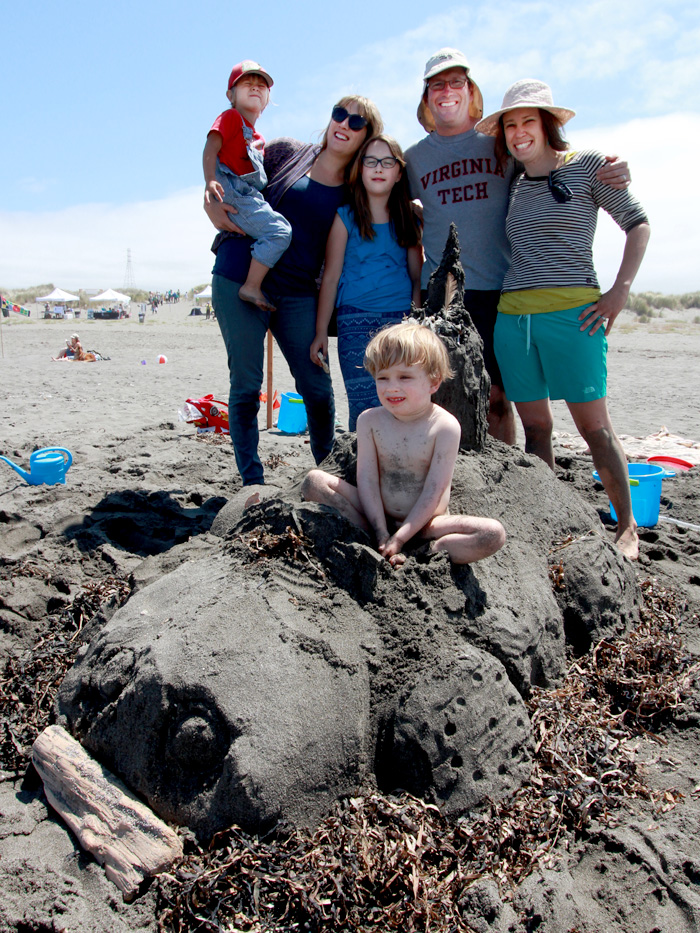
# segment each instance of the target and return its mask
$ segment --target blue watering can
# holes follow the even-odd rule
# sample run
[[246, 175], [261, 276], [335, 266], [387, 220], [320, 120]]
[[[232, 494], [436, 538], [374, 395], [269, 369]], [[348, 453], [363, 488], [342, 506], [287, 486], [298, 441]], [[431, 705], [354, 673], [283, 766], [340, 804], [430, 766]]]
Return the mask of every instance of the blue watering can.
[[72, 463], [72, 454], [65, 448], [53, 447], [55, 448], [44, 448], [33, 452], [30, 457], [30, 472], [26, 471], [6, 457], [0, 455], [0, 459], [8, 464], [30, 485], [47, 484], [45, 485], [66, 484], [66, 473]]

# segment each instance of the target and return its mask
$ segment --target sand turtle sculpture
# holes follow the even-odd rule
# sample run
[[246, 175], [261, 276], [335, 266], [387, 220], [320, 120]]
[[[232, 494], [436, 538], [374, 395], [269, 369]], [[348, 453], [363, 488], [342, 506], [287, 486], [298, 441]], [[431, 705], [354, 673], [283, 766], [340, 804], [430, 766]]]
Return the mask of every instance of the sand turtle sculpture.
[[[533, 738], [525, 700], [534, 685], [553, 686], [564, 671], [567, 650], [582, 651], [601, 635], [626, 628], [636, 617], [640, 597], [632, 568], [605, 537], [597, 513], [537, 459], [487, 437], [488, 377], [483, 367], [480, 339], [462, 305], [463, 279], [455, 230], [451, 232], [441, 266], [432, 277], [427, 308], [415, 314], [446, 341], [456, 376], [436, 399], [456, 414], [462, 426], [462, 444], [454, 476], [451, 509], [498, 518], [507, 530], [508, 542], [496, 556], [471, 566], [453, 566], [445, 555], [430, 556], [425, 547], [414, 548], [398, 571], [379, 556], [370, 537], [329, 507], [301, 502], [298, 483], [248, 509], [224, 507], [212, 529], [221, 536], [221, 547], [203, 559], [190, 561], [138, 591], [101, 629], [65, 679], [57, 698], [58, 721], [166, 819], [191, 827], [202, 839], [235, 822], [250, 831], [264, 831], [282, 819], [312, 826], [339, 797], [375, 787], [387, 793], [403, 789], [432, 800], [453, 816], [514, 790], [529, 774]], [[355, 437], [342, 434], [324, 468], [355, 478]]]

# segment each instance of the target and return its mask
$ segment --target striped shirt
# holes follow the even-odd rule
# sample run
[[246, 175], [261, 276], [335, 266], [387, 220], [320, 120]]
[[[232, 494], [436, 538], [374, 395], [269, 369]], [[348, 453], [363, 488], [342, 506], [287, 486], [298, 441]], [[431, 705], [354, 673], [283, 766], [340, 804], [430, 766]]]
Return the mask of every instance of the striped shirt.
[[553, 182], [566, 184], [573, 194], [572, 200], [559, 204], [549, 189], [547, 176], [530, 178], [524, 173], [516, 178], [511, 189], [506, 231], [511, 249], [511, 263], [503, 284], [503, 292], [541, 288], [582, 287], [599, 288], [593, 264], [592, 247], [596, 228], [598, 208], [602, 207], [626, 233], [639, 224], [648, 222], [642, 204], [627, 190], [617, 190], [596, 180], [596, 173], [606, 160], [601, 153], [587, 150], [570, 154], [564, 165], [552, 173]]

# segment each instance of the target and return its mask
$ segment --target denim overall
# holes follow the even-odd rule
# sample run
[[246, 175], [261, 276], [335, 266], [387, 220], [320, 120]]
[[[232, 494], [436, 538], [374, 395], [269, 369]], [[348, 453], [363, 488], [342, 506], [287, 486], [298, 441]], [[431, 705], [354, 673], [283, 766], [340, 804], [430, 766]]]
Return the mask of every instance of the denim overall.
[[263, 164], [263, 152], [252, 145], [253, 130], [244, 123], [242, 128], [250, 160], [255, 171], [239, 176], [217, 159], [216, 179], [224, 188], [224, 202], [236, 208], [237, 213], [229, 213], [229, 217], [238, 227], [255, 240], [252, 249], [253, 258], [268, 267], [273, 267], [291, 242], [291, 226], [283, 216], [273, 211], [260, 192], [267, 184], [267, 178]]

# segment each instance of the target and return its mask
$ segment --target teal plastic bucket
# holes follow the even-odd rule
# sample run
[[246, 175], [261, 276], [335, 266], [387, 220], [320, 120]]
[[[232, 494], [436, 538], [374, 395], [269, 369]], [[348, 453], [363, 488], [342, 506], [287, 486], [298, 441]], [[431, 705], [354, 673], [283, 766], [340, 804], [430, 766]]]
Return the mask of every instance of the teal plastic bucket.
[[[652, 527], [657, 524], [659, 517], [662, 480], [673, 476], [676, 473], [668, 472], [662, 467], [652, 463], [639, 463], [637, 464], [628, 464], [628, 471], [630, 479], [636, 480], [638, 484], [630, 486], [633, 514], [637, 525], [645, 527]], [[617, 522], [617, 516], [611, 502], [610, 511], [613, 520]], [[596, 480], [601, 481], [598, 472], [594, 470], [593, 475]]]
[[305, 432], [307, 428], [307, 415], [304, 403], [302, 397], [296, 393], [282, 393], [277, 426], [280, 431], [287, 434], [300, 434]]

